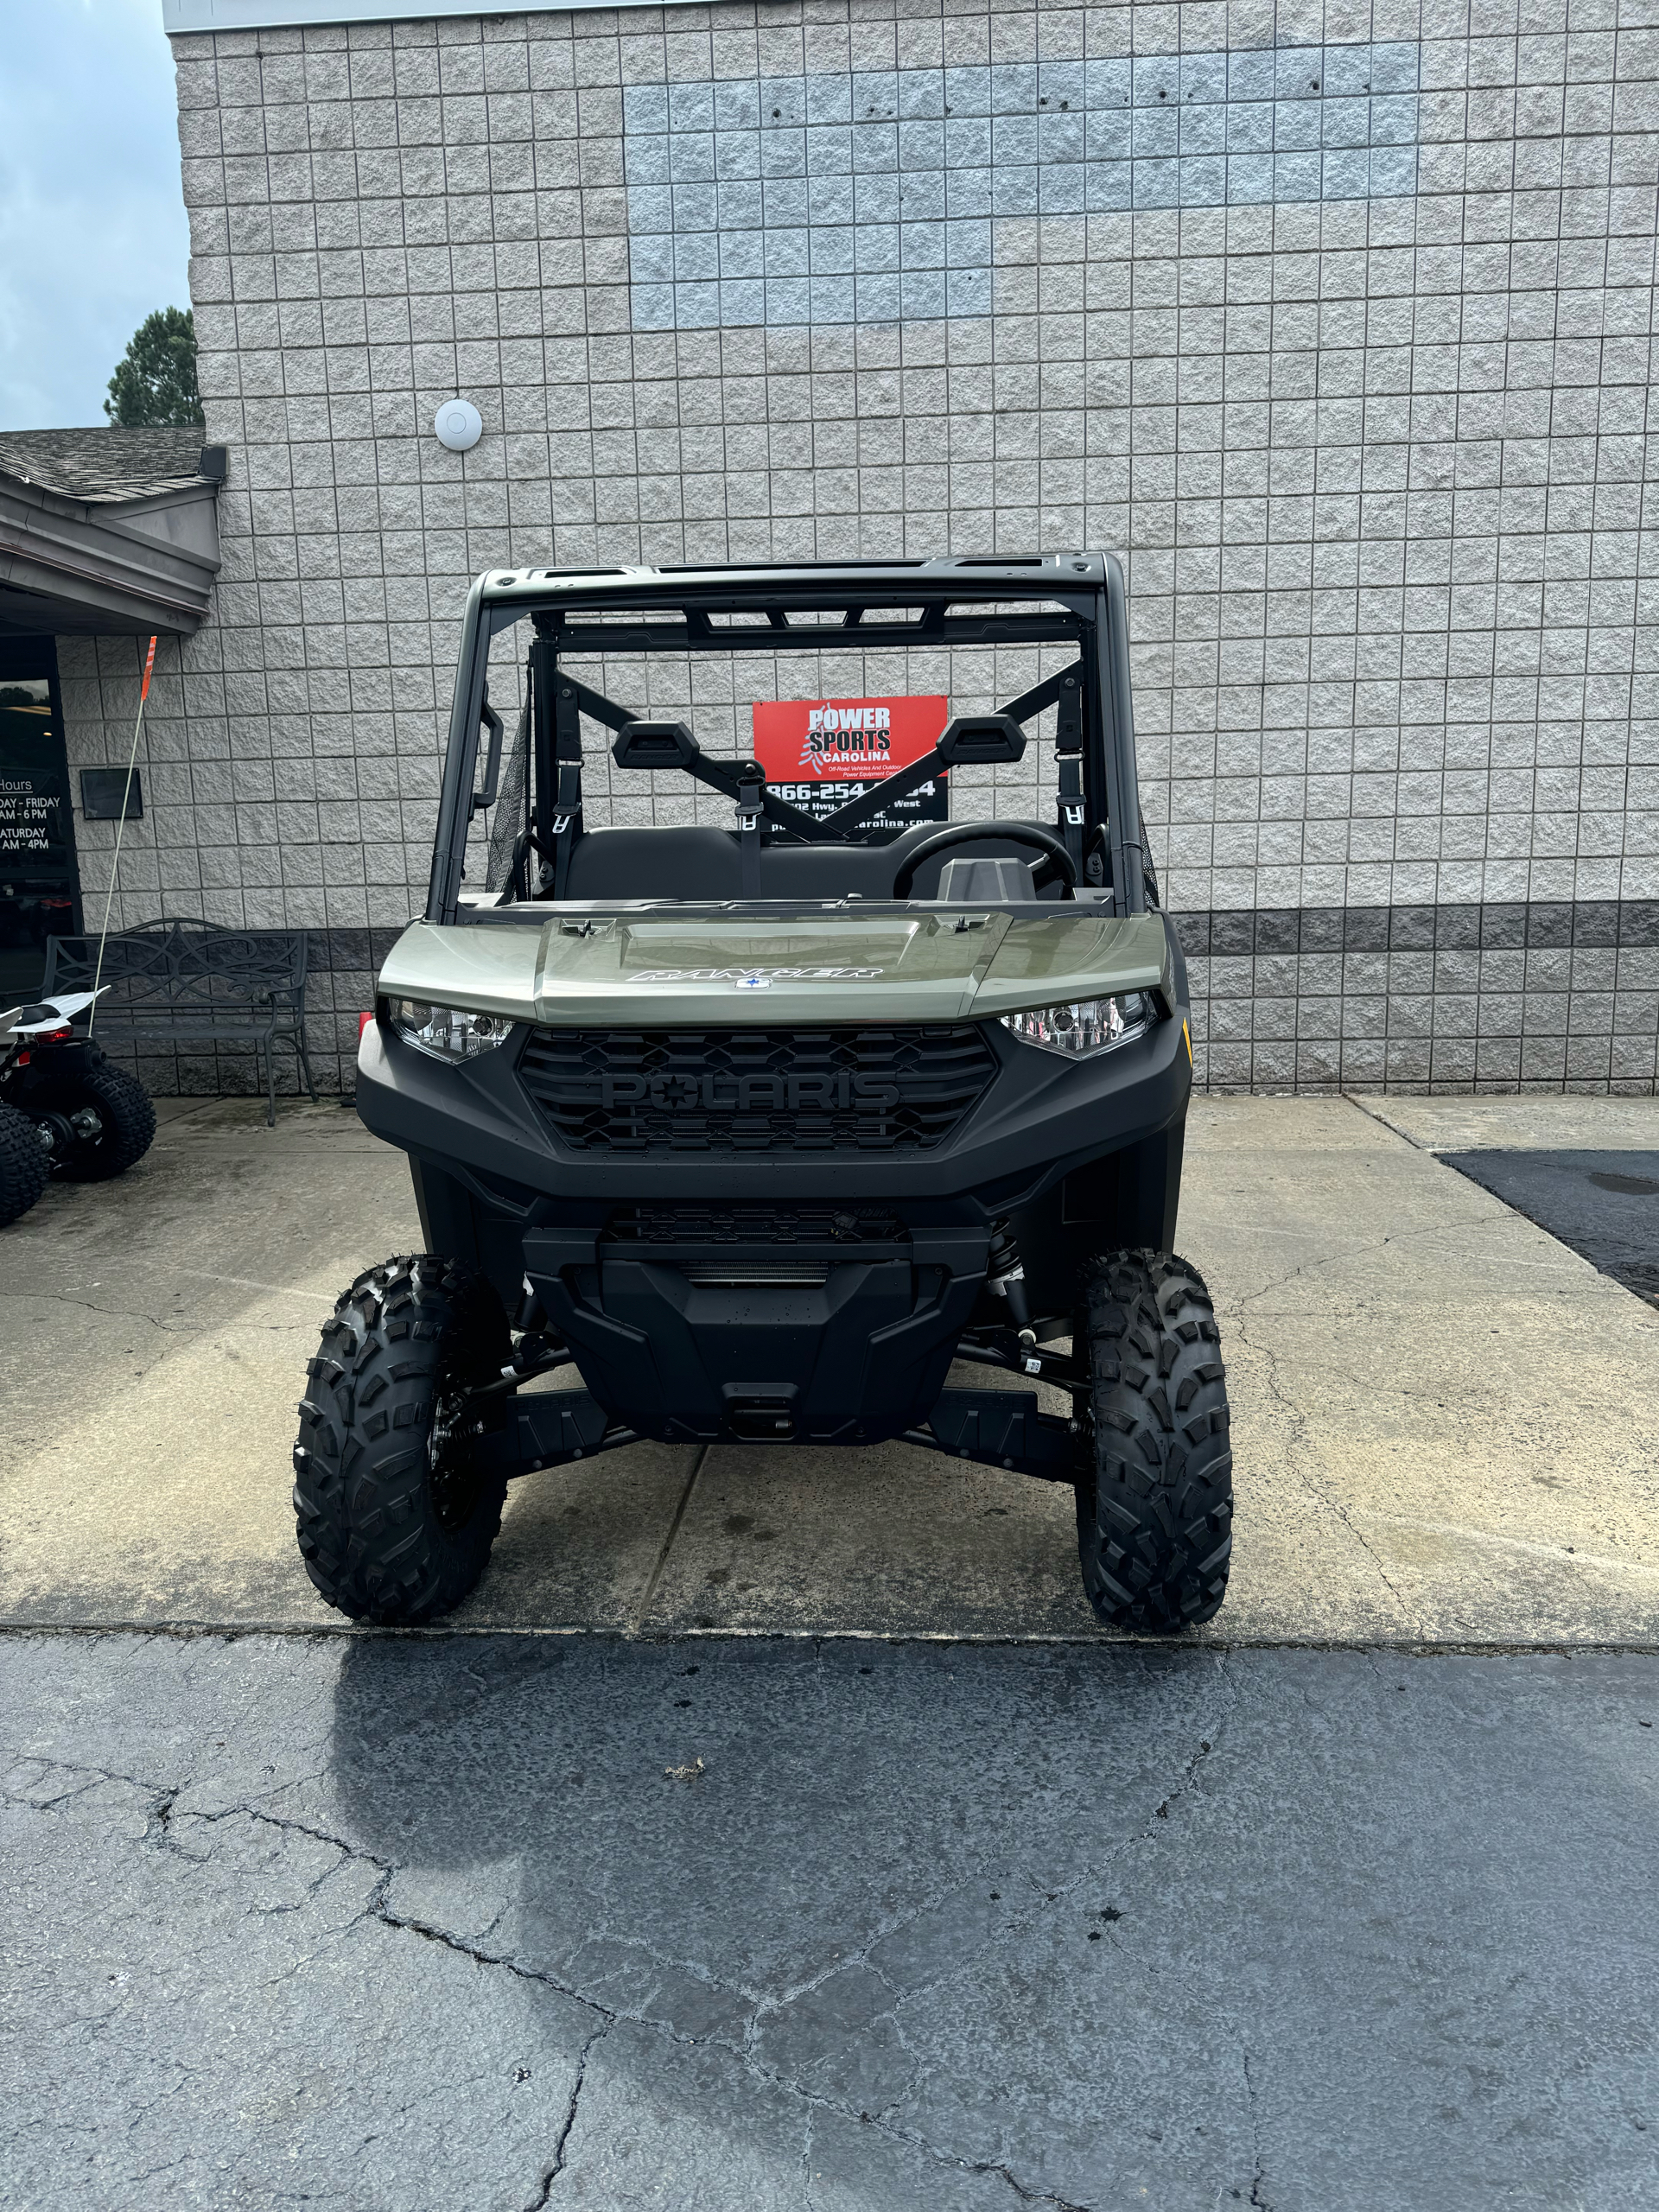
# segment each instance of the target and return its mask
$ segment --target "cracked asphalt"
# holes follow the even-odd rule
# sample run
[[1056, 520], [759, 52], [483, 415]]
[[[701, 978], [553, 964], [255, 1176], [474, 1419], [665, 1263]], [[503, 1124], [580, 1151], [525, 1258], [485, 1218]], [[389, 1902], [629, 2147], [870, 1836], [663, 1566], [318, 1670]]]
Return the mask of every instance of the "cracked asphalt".
[[1, 2158], [5, 2202], [35, 2209], [309, 2203], [368, 2211], [729, 2207], [753, 2212], [1014, 2212], [1017, 2207], [1353, 2212], [1659, 2203], [1658, 1891], [1651, 1878], [1659, 1758], [1659, 1658], [1599, 1653], [1516, 1656], [766, 1640], [111, 1637], [8, 1640], [0, 1850], [9, 1920]]

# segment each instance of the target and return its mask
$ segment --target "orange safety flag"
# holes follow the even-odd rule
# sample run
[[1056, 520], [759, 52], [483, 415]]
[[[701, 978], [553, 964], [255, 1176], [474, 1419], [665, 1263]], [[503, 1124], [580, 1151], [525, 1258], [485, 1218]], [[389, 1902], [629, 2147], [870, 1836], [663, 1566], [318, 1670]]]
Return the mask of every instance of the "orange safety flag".
[[141, 708], [146, 699], [151, 679], [157, 643], [157, 636], [152, 635], [149, 639], [142, 682], [140, 702]]

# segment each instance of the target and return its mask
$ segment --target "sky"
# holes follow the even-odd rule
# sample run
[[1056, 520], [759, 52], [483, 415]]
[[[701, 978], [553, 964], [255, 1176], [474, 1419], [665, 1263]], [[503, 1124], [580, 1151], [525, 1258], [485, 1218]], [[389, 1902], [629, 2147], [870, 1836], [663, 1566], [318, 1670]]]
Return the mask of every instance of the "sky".
[[0, 0], [4, 28], [0, 41], [0, 430], [102, 425], [108, 381], [137, 327], [152, 310], [188, 306], [188, 231], [181, 196], [174, 76], [160, 0]]

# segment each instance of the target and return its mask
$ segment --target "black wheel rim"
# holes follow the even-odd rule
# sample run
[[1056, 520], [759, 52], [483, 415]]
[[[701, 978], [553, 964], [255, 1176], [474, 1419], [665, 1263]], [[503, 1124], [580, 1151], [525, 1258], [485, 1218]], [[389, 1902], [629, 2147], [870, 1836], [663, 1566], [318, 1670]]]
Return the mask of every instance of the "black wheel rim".
[[31, 1117], [45, 1139], [42, 1148], [53, 1170], [78, 1166], [96, 1158], [105, 1132], [105, 1122], [94, 1106], [84, 1098], [79, 1106], [67, 1105], [34, 1109]]
[[428, 1441], [429, 1486], [435, 1515], [442, 1526], [453, 1532], [461, 1530], [472, 1517], [479, 1499], [480, 1479], [475, 1455], [476, 1417], [469, 1409], [467, 1385], [458, 1377], [442, 1374], [435, 1396]]

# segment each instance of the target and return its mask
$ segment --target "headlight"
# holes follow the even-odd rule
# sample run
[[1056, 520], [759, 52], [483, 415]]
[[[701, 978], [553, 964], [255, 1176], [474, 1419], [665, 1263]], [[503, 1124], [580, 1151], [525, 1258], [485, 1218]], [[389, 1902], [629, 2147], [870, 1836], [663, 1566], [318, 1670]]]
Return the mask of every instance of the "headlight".
[[512, 1032], [512, 1024], [505, 1017], [461, 1008], [444, 1007], [404, 999], [390, 1001], [391, 1019], [398, 1033], [416, 1048], [449, 1062], [468, 1059], [504, 1043]]
[[1133, 992], [1092, 1000], [1068, 1002], [1001, 1017], [1004, 1026], [1022, 1041], [1070, 1058], [1080, 1058], [1108, 1051], [1145, 1033], [1154, 1020], [1153, 1002], [1145, 993]]

